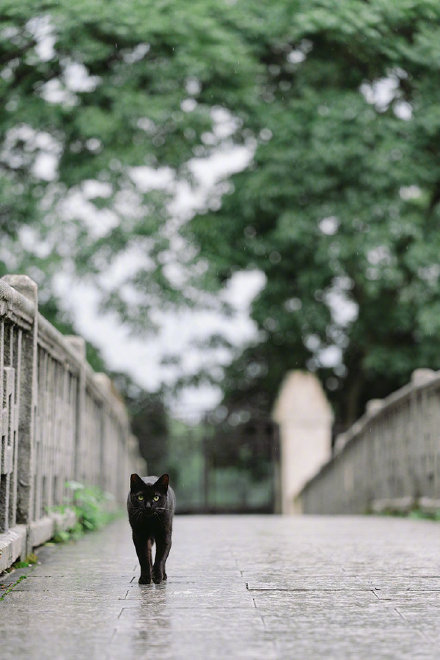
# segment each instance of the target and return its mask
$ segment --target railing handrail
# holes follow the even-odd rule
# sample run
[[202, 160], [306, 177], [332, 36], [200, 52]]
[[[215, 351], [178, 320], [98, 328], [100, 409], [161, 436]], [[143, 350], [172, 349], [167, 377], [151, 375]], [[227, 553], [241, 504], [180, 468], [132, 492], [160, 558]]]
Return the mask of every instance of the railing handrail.
[[65, 502], [67, 480], [75, 479], [87, 485], [98, 485], [111, 492], [120, 503], [126, 495], [128, 476], [133, 471], [142, 470], [142, 460], [130, 431], [129, 418], [123, 401], [106, 374], [95, 373], [86, 360], [85, 341], [80, 337], [63, 335], [38, 312], [38, 286], [27, 276], [8, 275], [0, 279], [0, 326], [2, 342], [0, 349], [0, 419], [3, 427], [0, 450], [0, 570], [8, 566], [21, 554], [51, 537], [57, 525], [72, 523], [71, 514], [50, 513]]
[[[87, 385], [104, 399], [108, 405], [116, 409], [124, 422], [128, 424], [128, 415], [122, 399], [95, 381], [96, 373], [80, 353], [68, 341], [42, 314], [38, 312], [38, 342], [46, 341], [46, 347], [50, 352], [54, 346], [62, 351], [63, 356], [68, 358], [71, 365], [76, 367], [78, 374], [81, 369], [85, 369]], [[6, 278], [0, 278], [0, 302], [6, 303], [15, 316], [19, 316], [24, 323], [24, 327], [32, 325], [35, 312], [35, 303], [6, 282]], [[7, 315], [3, 312], [2, 316]]]
[[[438, 406], [440, 398], [440, 372], [427, 369], [418, 369], [413, 372], [410, 382], [382, 400], [373, 400], [368, 403], [365, 414], [336, 439], [334, 454], [304, 486], [298, 497], [304, 512], [320, 512], [320, 507], [328, 513], [407, 508], [424, 502], [429, 504], [429, 508], [440, 505], [440, 474], [438, 470], [440, 463], [440, 425], [437, 429], [434, 418], [440, 420]], [[379, 469], [379, 478], [375, 473]], [[428, 468], [432, 475], [427, 475]]]

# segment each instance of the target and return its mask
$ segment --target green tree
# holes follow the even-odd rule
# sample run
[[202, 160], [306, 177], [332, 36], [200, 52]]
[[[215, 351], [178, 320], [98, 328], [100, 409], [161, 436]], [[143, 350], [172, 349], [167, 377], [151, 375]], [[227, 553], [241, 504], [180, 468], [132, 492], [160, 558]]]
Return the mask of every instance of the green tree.
[[[145, 169], [162, 171], [173, 182], [192, 178], [187, 164], [195, 156], [207, 155], [216, 147], [204, 138], [216, 123], [216, 114], [238, 95], [244, 106], [253, 104], [256, 68], [248, 48], [229, 25], [226, 6], [216, 9], [216, 3], [197, 0], [190, 6], [169, 0], [155, 2], [83, 0], [73, 3], [66, 0], [36, 3], [29, 0], [20, 3], [4, 0], [0, 7], [0, 160], [0, 272], [21, 270], [36, 278], [46, 297], [56, 296], [51, 281], [60, 270], [71, 270], [71, 277], [82, 277], [101, 289], [103, 303], [117, 310], [127, 322], [143, 330], [151, 323], [150, 308], [186, 297], [168, 277], [170, 231], [165, 190], [151, 189]], [[115, 286], [102, 277], [122, 253], [132, 256]], [[136, 308], [123, 286], [128, 282], [137, 291]]]
[[[369, 0], [295, 0], [220, 2], [197, 0], [189, 5], [170, 0], [153, 3], [124, 0], [32, 3], [3, 1], [0, 8], [0, 91], [5, 100], [0, 106], [0, 220], [2, 269], [26, 271], [37, 279], [52, 306], [50, 280], [67, 264], [72, 273], [100, 287], [103, 301], [135, 328], [144, 330], [151, 322], [151, 308], [196, 300], [193, 284], [210, 293], [219, 290], [236, 271], [257, 268], [266, 274], [266, 284], [251, 309], [260, 337], [231, 366], [223, 383], [227, 402], [268, 411], [285, 369], [303, 366], [318, 371], [334, 403], [339, 421], [347, 425], [359, 414], [366, 399], [384, 395], [407, 380], [412, 368], [423, 365], [438, 368], [439, 303], [438, 284], [440, 169], [438, 154], [439, 120], [439, 5], [433, 0]], [[248, 167], [232, 179], [218, 211], [208, 210], [181, 229], [187, 244], [178, 243], [168, 207], [170, 187], [146, 185], [142, 167], [158, 170], [172, 182], [191, 181], [191, 161], [209, 155], [223, 145], [245, 144], [253, 156]], [[177, 279], [170, 270], [170, 257], [177, 244], [185, 276]], [[115, 285], [104, 276], [116, 263], [122, 272]], [[341, 318], [334, 310], [342, 298], [352, 318]], [[328, 352], [337, 348], [340, 359], [331, 364]]]
[[112, 373], [112, 379], [117, 388], [124, 397], [130, 418], [132, 431], [139, 441], [140, 452], [147, 463], [149, 474], [161, 474], [170, 470], [168, 464], [169, 458], [169, 419], [161, 392], [151, 393], [144, 390], [127, 375], [120, 373]]
[[260, 22], [241, 21], [241, 33], [260, 65], [259, 102], [253, 118], [259, 133], [251, 166], [232, 178], [231, 192], [223, 197], [220, 211], [198, 215], [187, 228], [209, 266], [205, 282], [220, 287], [239, 269], [259, 268], [267, 280], [251, 311], [260, 332], [259, 340], [244, 351], [225, 373], [225, 401], [232, 407], [255, 407], [268, 411], [286, 369], [307, 368], [317, 371], [336, 409], [339, 425], [347, 426], [361, 413], [366, 399], [382, 397], [407, 381], [414, 367], [440, 368], [438, 345], [440, 330], [439, 264], [440, 100], [439, 28], [440, 8], [432, 1], [391, 3], [382, 0], [337, 2], [318, 0], [309, 2], [277, 2], [274, 7], [239, 4], [243, 13], [260, 14]]

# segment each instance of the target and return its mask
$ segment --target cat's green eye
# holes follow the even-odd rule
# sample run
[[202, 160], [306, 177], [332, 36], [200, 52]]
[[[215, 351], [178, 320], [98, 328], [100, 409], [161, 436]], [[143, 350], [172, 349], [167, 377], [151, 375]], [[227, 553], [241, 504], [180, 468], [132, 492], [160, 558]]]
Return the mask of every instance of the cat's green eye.
[[153, 497], [153, 501], [156, 502], [159, 500], [159, 496], [157, 495]]
[[144, 496], [141, 494], [140, 493], [137, 497], [137, 498], [139, 501], [143, 501], [144, 500]]

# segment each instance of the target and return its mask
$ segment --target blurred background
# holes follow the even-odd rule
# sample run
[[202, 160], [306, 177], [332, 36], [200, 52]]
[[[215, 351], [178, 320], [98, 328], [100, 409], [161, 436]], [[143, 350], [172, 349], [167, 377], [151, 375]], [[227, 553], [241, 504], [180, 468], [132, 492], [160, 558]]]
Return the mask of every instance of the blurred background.
[[285, 375], [294, 370], [316, 375], [328, 403], [329, 443], [363, 414], [367, 400], [382, 398], [407, 383], [414, 368], [440, 369], [440, 229], [440, 6], [430, 0], [391, 2], [383, 0], [245, 0], [143, 1], [12, 2], [3, 0], [0, 9], [0, 274], [25, 273], [39, 284], [40, 312], [64, 333], [84, 335], [91, 366], [111, 375], [128, 404], [134, 431], [152, 474], [168, 470], [178, 491], [181, 511], [273, 511], [279, 498], [279, 434], [273, 410]]

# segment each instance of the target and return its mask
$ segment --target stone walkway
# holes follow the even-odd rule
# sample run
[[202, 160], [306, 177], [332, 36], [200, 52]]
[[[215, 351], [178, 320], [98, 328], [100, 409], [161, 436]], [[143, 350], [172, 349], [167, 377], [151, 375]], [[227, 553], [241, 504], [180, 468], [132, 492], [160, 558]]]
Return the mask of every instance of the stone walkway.
[[[371, 517], [218, 517], [178, 517], [175, 522], [174, 543], [168, 564], [168, 583], [162, 585], [138, 586], [138, 568], [127, 522], [122, 520], [75, 543], [39, 550], [40, 564], [25, 572], [28, 576], [0, 601], [0, 658], [5, 659], [155, 659], [250, 658], [261, 659], [420, 658], [440, 658], [440, 523]], [[17, 571], [0, 579], [1, 584], [14, 583], [24, 571]]]

